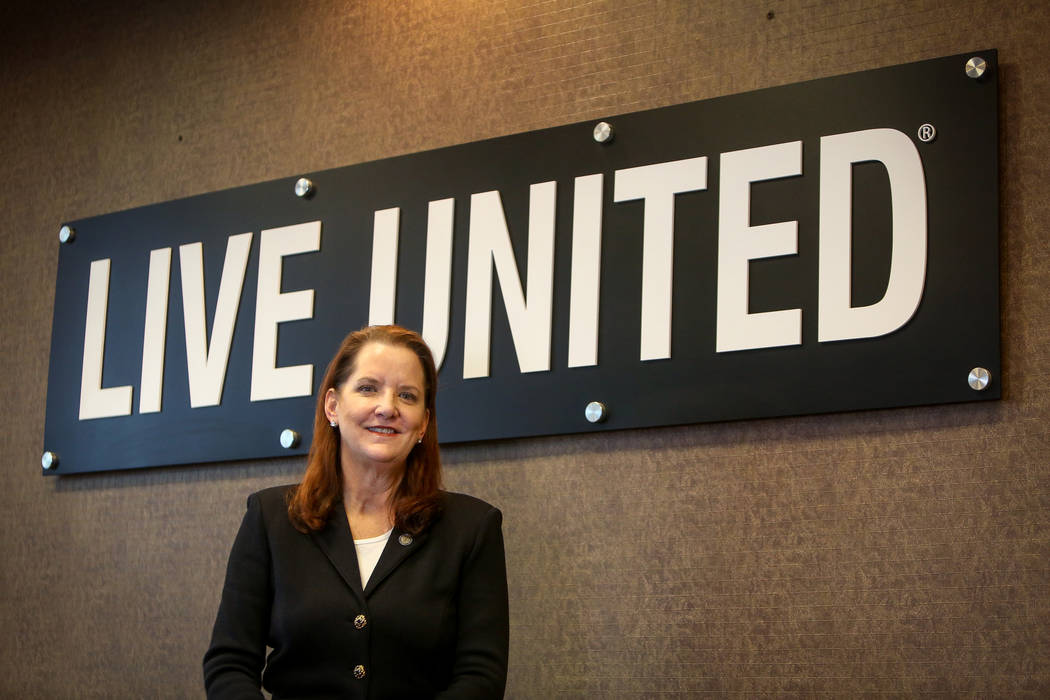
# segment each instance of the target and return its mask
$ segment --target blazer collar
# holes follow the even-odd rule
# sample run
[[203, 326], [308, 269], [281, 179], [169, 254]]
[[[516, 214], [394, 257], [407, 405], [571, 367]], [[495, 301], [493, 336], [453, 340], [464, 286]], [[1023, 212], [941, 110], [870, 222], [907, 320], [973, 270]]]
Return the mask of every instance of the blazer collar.
[[395, 570], [404, 561], [421, 548], [427, 537], [427, 532], [425, 531], [417, 535], [410, 535], [395, 527], [392, 532], [376, 565], [367, 583], [364, 593], [366, 597], [370, 596], [377, 586]]
[[336, 505], [331, 516], [323, 529], [310, 535], [314, 541], [329, 559], [339, 574], [361, 602], [365, 599], [361, 584], [361, 577], [355, 548], [347, 517], [340, 500]]
[[363, 601], [370, 596], [376, 587], [422, 546], [428, 535], [427, 531], [412, 536], [395, 527], [392, 531], [378, 562], [369, 579], [367, 587], [362, 591], [360, 570], [352, 534], [341, 500], [333, 508], [333, 513], [323, 530], [310, 535], [331, 562], [341, 577], [359, 599]]

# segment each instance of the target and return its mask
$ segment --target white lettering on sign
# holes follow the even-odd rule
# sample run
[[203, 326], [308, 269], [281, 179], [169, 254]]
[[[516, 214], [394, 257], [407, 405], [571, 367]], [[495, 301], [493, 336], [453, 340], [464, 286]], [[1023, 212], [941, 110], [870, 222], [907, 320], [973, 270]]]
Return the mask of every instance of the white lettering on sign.
[[131, 414], [132, 389], [130, 385], [102, 388], [102, 376], [110, 269], [111, 259], [93, 260], [90, 267], [82, 371], [79, 419], [84, 420]]
[[[310, 395], [312, 391], [312, 364], [276, 367], [277, 330], [281, 322], [313, 318], [314, 290], [281, 293], [282, 259], [287, 256], [320, 250], [321, 221], [261, 231], [250, 401]], [[202, 243], [183, 244], [179, 249], [188, 378], [191, 408], [219, 405], [221, 399], [253, 233], [229, 236], [209, 343], [206, 324]], [[86, 319], [79, 420], [131, 414], [132, 386], [101, 387], [109, 284], [110, 258], [91, 262]], [[170, 277], [171, 247], [150, 251], [144, 323], [139, 413], [153, 413], [161, 411]]]
[[171, 259], [171, 248], [164, 248], [151, 251], [147, 284], [146, 311], [144, 323], [139, 413], [161, 412], [166, 333]]
[[400, 209], [395, 207], [374, 212], [372, 264], [368, 325], [389, 325], [394, 323], [397, 276], [397, 267]]
[[454, 198], [429, 201], [427, 243], [425, 269], [422, 336], [431, 349], [437, 368], [442, 366], [447, 345], [451, 304], [452, 264], [454, 212]]
[[614, 202], [620, 202], [641, 199], [645, 200], [643, 234], [640, 361], [671, 358], [671, 311], [673, 267], [674, 203], [676, 194], [706, 189], [707, 157], [698, 157], [689, 159], [619, 170], [615, 173]]
[[[917, 310], [925, 286], [927, 243], [927, 206], [924, 174], [921, 159], [911, 139], [900, 131], [882, 128], [821, 137], [820, 165], [818, 341], [824, 342], [873, 337], [889, 334], [905, 325]], [[890, 186], [892, 218], [891, 261], [889, 279], [883, 298], [876, 304], [853, 308], [851, 301], [851, 224], [853, 163], [876, 161], [885, 166]]]
[[796, 141], [788, 143], [723, 153], [720, 160], [716, 351], [721, 352], [801, 344], [801, 309], [749, 313], [749, 269], [751, 260], [797, 254], [797, 221], [773, 223], [757, 226], [750, 226], [750, 188], [752, 182], [801, 175], [802, 142]]
[[307, 223], [266, 230], [261, 232], [250, 400], [258, 401], [311, 395], [312, 390], [313, 365], [308, 364], [284, 367], [276, 367], [278, 325], [283, 322], [313, 318], [314, 289], [281, 293], [282, 263], [284, 257], [320, 250], [321, 221]]
[[[914, 317], [924, 291], [927, 247], [925, 179], [921, 159], [910, 137], [895, 129], [873, 129], [821, 137], [820, 147], [818, 306], [818, 343], [875, 337], [894, 332]], [[530, 185], [525, 288], [517, 264], [499, 190], [471, 194], [464, 322], [463, 379], [489, 376], [494, 269], [521, 373], [549, 371], [551, 363], [557, 183], [552, 181]], [[793, 141], [720, 154], [715, 352], [727, 352], [802, 344], [802, 308], [750, 313], [749, 266], [753, 260], [798, 254], [798, 221], [750, 225], [751, 183], [802, 175], [802, 141]], [[671, 358], [675, 196], [707, 189], [707, 156], [615, 170], [612, 200], [617, 203], [643, 200], [640, 361]], [[283, 258], [320, 250], [321, 220], [261, 231], [250, 399], [256, 401], [310, 395], [314, 365], [276, 366], [279, 324], [313, 318], [314, 290], [281, 292]], [[209, 342], [206, 324], [202, 242], [179, 246], [190, 404], [193, 408], [220, 404], [253, 233], [229, 236]], [[604, 175], [599, 173], [574, 178], [567, 367], [597, 366], [598, 352]], [[866, 161], [885, 165], [891, 193], [892, 248], [889, 278], [881, 301], [863, 307], [851, 305], [852, 167]], [[79, 419], [83, 420], [131, 414], [133, 389], [131, 385], [102, 388], [102, 374], [111, 259], [91, 261], [85, 328]], [[423, 333], [440, 368], [447, 349], [451, 310], [454, 198], [429, 201], [423, 304]], [[146, 293], [139, 410], [142, 414], [161, 411], [171, 258], [171, 247], [151, 250]], [[391, 323], [395, 319], [400, 208], [375, 211], [368, 322]]]
[[253, 234], [248, 233], [229, 236], [213, 322], [210, 343], [207, 338], [203, 264], [203, 246], [200, 242], [183, 245], [179, 247], [188, 376], [191, 408], [220, 404], [239, 303]]
[[568, 367], [597, 366], [600, 282], [600, 270], [603, 180], [603, 174], [575, 177], [570, 298]]
[[[430, 201], [428, 213], [427, 250], [424, 284], [423, 336], [431, 350], [436, 365], [440, 370], [447, 344], [450, 310], [454, 199]], [[373, 245], [369, 310], [369, 325], [385, 325], [394, 323], [396, 306], [397, 262], [398, 254], [400, 209], [395, 207], [374, 212]]]
[[545, 371], [550, 369], [556, 182], [532, 184], [530, 191], [527, 273], [528, 301], [522, 288], [499, 193], [495, 191], [473, 194], [471, 200], [464, 344], [463, 378], [488, 377], [489, 368], [492, 288], [492, 271], [495, 267], [521, 372]]

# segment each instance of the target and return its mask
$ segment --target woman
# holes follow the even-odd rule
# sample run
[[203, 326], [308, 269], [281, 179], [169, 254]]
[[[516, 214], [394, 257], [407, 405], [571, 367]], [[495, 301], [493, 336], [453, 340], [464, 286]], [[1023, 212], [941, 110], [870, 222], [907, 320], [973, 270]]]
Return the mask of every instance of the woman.
[[508, 649], [507, 587], [500, 511], [476, 498], [442, 491], [436, 424], [436, 369], [429, 349], [417, 333], [395, 326], [366, 327], [347, 336], [327, 370], [318, 395], [313, 439], [303, 480], [298, 486], [267, 489], [249, 497], [245, 516], [233, 546], [210, 648], [203, 659], [208, 698], [260, 698], [260, 682], [276, 698], [501, 698], [504, 692]]

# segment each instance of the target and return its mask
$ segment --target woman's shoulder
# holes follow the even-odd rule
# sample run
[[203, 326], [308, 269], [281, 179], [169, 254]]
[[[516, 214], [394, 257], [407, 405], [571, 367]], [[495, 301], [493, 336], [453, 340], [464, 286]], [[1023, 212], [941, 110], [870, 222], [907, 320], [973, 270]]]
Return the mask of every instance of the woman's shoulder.
[[287, 512], [287, 500], [290, 494], [299, 485], [295, 484], [284, 485], [271, 487], [257, 491], [249, 495], [247, 505], [251, 509], [253, 501], [258, 503], [264, 514], [269, 514], [275, 512]]
[[502, 514], [498, 508], [483, 500], [467, 494], [444, 491], [443, 496], [443, 506], [441, 519], [455, 523], [467, 523], [481, 521], [493, 517], [502, 520]]

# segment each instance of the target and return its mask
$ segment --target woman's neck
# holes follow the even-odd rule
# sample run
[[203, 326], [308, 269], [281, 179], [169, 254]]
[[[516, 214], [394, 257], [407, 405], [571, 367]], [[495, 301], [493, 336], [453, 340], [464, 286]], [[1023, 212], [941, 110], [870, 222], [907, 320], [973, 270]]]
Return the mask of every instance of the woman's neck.
[[345, 510], [355, 537], [367, 537], [381, 534], [389, 529], [394, 523], [393, 497], [399, 485], [403, 472], [403, 466], [399, 468], [362, 468], [352, 464], [343, 464], [343, 498]]

